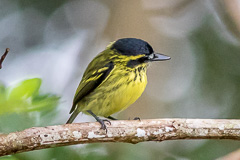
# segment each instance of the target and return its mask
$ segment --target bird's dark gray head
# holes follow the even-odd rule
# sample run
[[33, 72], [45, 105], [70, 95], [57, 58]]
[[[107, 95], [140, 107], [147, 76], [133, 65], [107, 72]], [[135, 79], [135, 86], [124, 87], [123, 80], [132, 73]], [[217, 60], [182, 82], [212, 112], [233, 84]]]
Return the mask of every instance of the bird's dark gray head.
[[146, 42], [140, 39], [132, 38], [123, 38], [118, 40], [113, 44], [111, 49], [115, 49], [116, 50], [120, 53], [124, 55], [130, 56], [131, 55], [135, 56], [138, 55], [144, 54], [145, 55], [149, 55], [153, 53], [153, 50], [151, 46]]

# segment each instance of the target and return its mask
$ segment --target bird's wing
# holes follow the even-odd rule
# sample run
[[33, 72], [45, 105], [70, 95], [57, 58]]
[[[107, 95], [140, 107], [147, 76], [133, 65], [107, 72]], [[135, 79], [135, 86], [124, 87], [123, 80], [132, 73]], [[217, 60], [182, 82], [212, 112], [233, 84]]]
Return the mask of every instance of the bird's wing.
[[86, 72], [88, 72], [88, 74], [84, 74], [83, 78], [78, 87], [74, 98], [72, 107], [70, 111], [70, 115], [76, 108], [76, 106], [79, 101], [84, 97], [90, 93], [102, 83], [108, 76], [113, 69], [114, 67], [114, 65], [111, 61], [104, 66], [98, 69], [95, 69], [95, 71], [89, 73], [87, 69]]

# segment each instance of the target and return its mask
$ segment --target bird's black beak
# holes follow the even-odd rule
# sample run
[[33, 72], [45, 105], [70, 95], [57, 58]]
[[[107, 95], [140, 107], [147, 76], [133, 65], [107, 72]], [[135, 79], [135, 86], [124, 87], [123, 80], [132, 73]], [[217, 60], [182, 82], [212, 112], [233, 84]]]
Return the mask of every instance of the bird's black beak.
[[154, 55], [152, 59], [150, 60], [155, 61], [162, 61], [169, 60], [172, 58], [170, 57], [159, 53], [155, 53], [152, 55]]

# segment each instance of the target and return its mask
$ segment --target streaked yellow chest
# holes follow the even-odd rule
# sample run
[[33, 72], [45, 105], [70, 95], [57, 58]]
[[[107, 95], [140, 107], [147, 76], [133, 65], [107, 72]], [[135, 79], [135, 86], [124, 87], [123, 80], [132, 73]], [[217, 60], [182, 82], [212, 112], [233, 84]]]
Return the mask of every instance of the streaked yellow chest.
[[144, 90], [147, 84], [146, 67], [144, 67], [133, 69], [126, 70], [126, 68], [115, 67], [107, 79], [91, 93], [82, 100], [79, 104], [80, 108], [78, 109], [86, 114], [86, 110], [91, 110], [95, 115], [107, 117], [115, 113], [125, 109], [133, 103], [140, 97]]
[[122, 86], [118, 88], [117, 92], [116, 90], [114, 97], [116, 98], [113, 101], [113, 105], [117, 106], [119, 106], [114, 109], [114, 112], [117, 112], [125, 109], [137, 100], [142, 94], [145, 89], [147, 82], [146, 70], [145, 69], [143, 70], [137, 69], [133, 71], [130, 71], [126, 77], [124, 76], [119, 79], [119, 84], [122, 84]]

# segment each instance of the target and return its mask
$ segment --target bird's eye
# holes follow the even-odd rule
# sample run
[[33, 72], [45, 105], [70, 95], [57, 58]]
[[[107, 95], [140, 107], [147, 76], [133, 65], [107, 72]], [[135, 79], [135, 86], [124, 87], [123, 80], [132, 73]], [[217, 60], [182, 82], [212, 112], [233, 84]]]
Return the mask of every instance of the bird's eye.
[[153, 53], [148, 56], [149, 59], [153, 59], [154, 58], [154, 54]]

